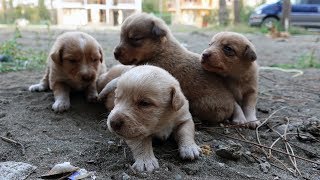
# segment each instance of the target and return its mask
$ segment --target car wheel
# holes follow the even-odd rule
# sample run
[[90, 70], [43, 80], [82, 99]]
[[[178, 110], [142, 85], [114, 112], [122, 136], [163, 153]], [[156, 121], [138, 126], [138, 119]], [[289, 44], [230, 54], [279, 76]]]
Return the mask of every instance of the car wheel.
[[276, 25], [279, 21], [277, 18], [273, 17], [268, 17], [264, 19], [262, 23], [262, 27], [263, 26], [271, 27], [272, 25]]

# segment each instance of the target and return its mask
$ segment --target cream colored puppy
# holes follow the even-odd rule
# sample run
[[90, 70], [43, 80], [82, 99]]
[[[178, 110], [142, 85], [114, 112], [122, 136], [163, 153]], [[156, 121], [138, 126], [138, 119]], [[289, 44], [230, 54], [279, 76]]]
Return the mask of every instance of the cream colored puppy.
[[54, 104], [52, 105], [52, 109], [56, 112], [61, 112], [70, 108], [70, 102], [69, 93], [73, 90], [84, 90], [88, 101], [93, 102], [97, 100], [97, 96], [96, 81], [100, 74], [104, 73], [106, 69], [103, 56], [103, 51], [99, 43], [90, 35], [82, 32], [66, 32], [58, 37], [53, 46], [48, 56], [46, 72], [39, 84], [36, 84], [29, 87], [29, 91], [44, 91], [50, 89], [53, 91], [55, 100]]
[[208, 71], [216, 73], [224, 77], [226, 83], [233, 94], [236, 100], [233, 116], [233, 122], [236, 124], [243, 124], [252, 128], [256, 127], [261, 123], [257, 121], [256, 112], [256, 105], [258, 93], [258, 65], [256, 61], [257, 57], [254, 45], [244, 36], [238, 33], [232, 32], [220, 32], [214, 36], [210, 42], [209, 47], [203, 51], [201, 58], [201, 63], [203, 68]]
[[[115, 79], [119, 77], [124, 73], [133, 67], [135, 66], [128, 66], [119, 64], [110, 68], [107, 72], [103, 74], [98, 78], [97, 85], [97, 89], [100, 96], [99, 100], [103, 102], [107, 110], [110, 111], [113, 109], [114, 105], [114, 99], [115, 94], [114, 91], [116, 87], [116, 83], [112, 84], [114, 85], [112, 87], [109, 83], [108, 89], [104, 89], [108, 83]], [[109, 95], [104, 95], [107, 94]]]
[[194, 159], [199, 157], [200, 149], [195, 142], [194, 137], [194, 124], [189, 109], [189, 104], [182, 92], [178, 81], [166, 71], [158, 67], [147, 65], [142, 65], [133, 68], [119, 77], [117, 81], [117, 87], [115, 93], [115, 106], [109, 116], [107, 121], [108, 129], [113, 132], [122, 137], [131, 149], [135, 160], [133, 167], [139, 171], [152, 171], [160, 166], [153, 152], [152, 143], [152, 137], [157, 137], [163, 139], [167, 139], [172, 132], [179, 146], [180, 156], [184, 159]]

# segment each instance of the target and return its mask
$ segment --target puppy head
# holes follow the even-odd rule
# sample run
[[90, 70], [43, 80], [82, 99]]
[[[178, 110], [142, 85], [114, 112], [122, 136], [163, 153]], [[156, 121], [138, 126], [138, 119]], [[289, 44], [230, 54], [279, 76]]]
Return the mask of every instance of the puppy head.
[[123, 64], [127, 65], [132, 64], [140, 64], [144, 61], [148, 59], [152, 56], [156, 55], [160, 48], [162, 48], [162, 44], [166, 41], [166, 36], [170, 33], [169, 29], [163, 20], [152, 15], [144, 13], [139, 13], [129, 16], [123, 23], [121, 29], [120, 42], [114, 50], [114, 57], [118, 60]]
[[100, 66], [103, 61], [103, 51], [101, 47], [97, 41], [91, 36], [85, 33], [79, 32], [68, 32], [59, 36], [53, 46], [49, 56], [56, 65], [60, 67], [58, 68], [63, 71], [67, 77], [67, 78], [77, 82], [89, 83], [95, 80]]
[[257, 58], [253, 44], [244, 36], [240, 34], [232, 32], [222, 32], [215, 35], [212, 39], [210, 43], [208, 48], [204, 50], [201, 56], [201, 63], [203, 68], [208, 71], [217, 73], [224, 76], [238, 77], [249, 69], [249, 68], [256, 59]]
[[168, 124], [167, 122], [171, 120], [185, 109], [181, 107], [188, 102], [187, 101], [180, 88], [178, 81], [166, 71], [157, 67], [148, 65], [136, 66], [118, 78], [117, 87], [115, 94], [115, 106], [108, 117], [108, 121], [107, 122], [109, 130], [127, 139], [129, 139], [148, 136], [154, 133]]

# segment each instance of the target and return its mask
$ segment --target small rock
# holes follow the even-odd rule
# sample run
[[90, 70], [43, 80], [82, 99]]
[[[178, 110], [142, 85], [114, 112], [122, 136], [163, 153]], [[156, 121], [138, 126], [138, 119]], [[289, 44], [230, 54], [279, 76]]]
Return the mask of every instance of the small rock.
[[186, 174], [190, 175], [194, 175], [198, 173], [199, 171], [199, 167], [197, 166], [184, 166], [186, 167], [182, 167], [182, 171], [183, 169], [186, 173]]
[[34, 172], [37, 167], [31, 165], [26, 163], [20, 162], [9, 161], [5, 162], [0, 162], [0, 179], [26, 179], [30, 174]]
[[226, 165], [223, 163], [219, 163], [217, 164], [221, 167], [224, 167]]
[[259, 166], [262, 172], [263, 171], [264, 173], [268, 173], [271, 167], [271, 165], [267, 162], [263, 162], [259, 164]]
[[216, 154], [221, 157], [224, 158], [232, 160], [239, 160], [243, 153], [242, 150], [242, 146], [243, 145], [234, 143], [227, 146], [220, 145], [216, 151]]
[[144, 178], [148, 177], [148, 174], [144, 172], [140, 173], [140, 177], [141, 176]]
[[120, 175], [122, 176], [122, 180], [128, 180], [132, 178], [126, 173], [124, 172]]
[[181, 180], [182, 178], [182, 176], [180, 174], [176, 174], [174, 177], [175, 180]]

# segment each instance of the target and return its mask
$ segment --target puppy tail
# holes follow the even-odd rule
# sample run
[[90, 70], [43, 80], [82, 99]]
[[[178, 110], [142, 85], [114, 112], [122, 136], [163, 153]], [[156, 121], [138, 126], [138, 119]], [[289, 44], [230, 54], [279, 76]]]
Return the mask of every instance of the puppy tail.
[[103, 101], [107, 96], [107, 95], [115, 90], [117, 86], [118, 78], [114, 78], [116, 79], [111, 80], [102, 90], [99, 94], [98, 96], [98, 100], [101, 101]]

